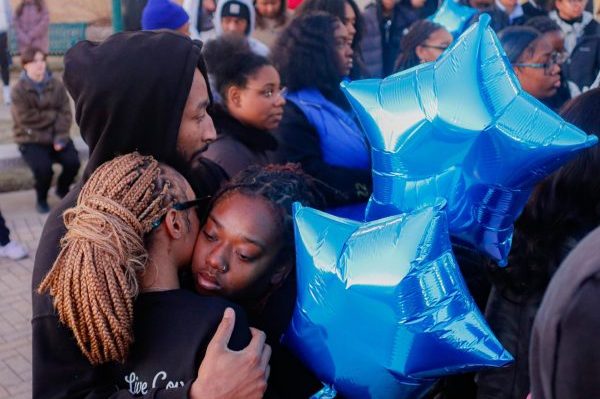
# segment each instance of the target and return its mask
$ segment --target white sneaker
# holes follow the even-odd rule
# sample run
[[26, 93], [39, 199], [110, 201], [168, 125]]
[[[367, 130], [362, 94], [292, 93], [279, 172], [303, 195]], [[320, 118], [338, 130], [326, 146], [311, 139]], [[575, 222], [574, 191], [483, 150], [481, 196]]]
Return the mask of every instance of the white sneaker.
[[17, 260], [22, 259], [28, 256], [27, 251], [24, 246], [19, 243], [15, 241], [12, 241], [4, 246], [0, 246], [0, 257], [7, 257], [13, 260]]
[[11, 93], [10, 86], [3, 86], [3, 96], [4, 104], [8, 106], [9, 105], [11, 104]]

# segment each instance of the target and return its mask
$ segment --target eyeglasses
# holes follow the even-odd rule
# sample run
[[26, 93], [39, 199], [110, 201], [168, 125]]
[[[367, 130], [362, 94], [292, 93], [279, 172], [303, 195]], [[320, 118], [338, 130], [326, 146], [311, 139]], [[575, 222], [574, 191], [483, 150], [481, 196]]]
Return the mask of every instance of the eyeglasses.
[[443, 51], [445, 51], [449, 46], [434, 45], [424, 44], [419, 45], [422, 47], [435, 49]]
[[255, 88], [247, 86], [246, 88], [249, 89], [257, 91], [262, 96], [267, 99], [272, 99], [278, 96], [285, 97], [288, 91], [286, 87], [282, 87], [278, 89], [272, 88], [267, 89], [263, 89]]
[[542, 69], [543, 67], [545, 75], [549, 75], [552, 73], [552, 69], [554, 65], [561, 65], [565, 61], [567, 57], [566, 53], [562, 52], [555, 52], [550, 55], [548, 62], [544, 63], [516, 63], [512, 66], [519, 67], [526, 67], [538, 69]]
[[[210, 196], [203, 197], [188, 201], [175, 203], [171, 208], [177, 211], [181, 211], [196, 207], [200, 207], [201, 205], [205, 205], [207, 200], [208, 200], [212, 197]], [[166, 213], [159, 218], [152, 222], [151, 227], [152, 230], [159, 227], [166, 217]]]

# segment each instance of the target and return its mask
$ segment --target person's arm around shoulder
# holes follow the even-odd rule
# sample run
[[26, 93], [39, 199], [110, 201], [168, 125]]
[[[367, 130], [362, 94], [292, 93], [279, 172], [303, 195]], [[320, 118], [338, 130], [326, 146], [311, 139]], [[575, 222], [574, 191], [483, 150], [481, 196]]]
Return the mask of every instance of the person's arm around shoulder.
[[234, 329], [235, 321], [235, 312], [230, 308], [226, 308], [223, 319], [209, 344], [204, 358], [200, 366], [197, 379], [193, 382], [189, 394], [189, 399], [245, 399], [262, 398], [267, 388], [267, 381], [270, 373], [269, 364], [271, 349], [265, 342], [266, 337], [264, 333], [251, 327], [252, 339], [247, 347], [240, 351], [233, 351], [228, 348], [228, 344]]

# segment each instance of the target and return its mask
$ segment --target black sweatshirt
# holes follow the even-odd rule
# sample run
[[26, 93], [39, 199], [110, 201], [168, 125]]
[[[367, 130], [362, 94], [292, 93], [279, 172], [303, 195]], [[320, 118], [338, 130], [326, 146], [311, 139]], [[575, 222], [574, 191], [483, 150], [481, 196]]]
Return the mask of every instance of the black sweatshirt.
[[[185, 289], [174, 290], [141, 294], [136, 300], [134, 311], [134, 334], [135, 340], [128, 359], [125, 365], [115, 365], [113, 378], [121, 389], [125, 389], [136, 395], [148, 395], [155, 388], [166, 388], [162, 395], [181, 397], [182, 388], [185, 392], [197, 375], [197, 371], [204, 356], [209, 342], [214, 334], [226, 307], [230, 305], [227, 301], [216, 297], [202, 297]], [[243, 311], [237, 311], [236, 326], [228, 347], [234, 350], [243, 349], [249, 342], [251, 337]]]
[[[84, 41], [77, 44], [65, 54], [64, 83], [75, 102], [76, 117], [82, 136], [90, 148], [90, 156], [83, 178], [87, 179], [99, 165], [117, 155], [137, 151], [154, 157], [182, 170], [183, 166], [177, 161], [176, 144], [181, 119], [196, 67], [206, 76], [201, 55], [201, 48], [188, 38], [170, 32], [128, 32], [114, 35], [100, 44]], [[35, 290], [51, 268], [59, 252], [59, 241], [66, 231], [61, 214], [74, 205], [81, 186], [76, 186], [49, 215], [43, 230], [35, 260], [32, 281], [33, 398], [83, 398], [132, 397], [127, 390], [118, 391], [112, 380], [112, 366], [92, 367], [79, 350], [69, 329], [60, 324], [49, 295], [39, 295]], [[187, 397], [187, 391], [179, 388], [179, 397]], [[170, 397], [178, 391], [169, 391]]]

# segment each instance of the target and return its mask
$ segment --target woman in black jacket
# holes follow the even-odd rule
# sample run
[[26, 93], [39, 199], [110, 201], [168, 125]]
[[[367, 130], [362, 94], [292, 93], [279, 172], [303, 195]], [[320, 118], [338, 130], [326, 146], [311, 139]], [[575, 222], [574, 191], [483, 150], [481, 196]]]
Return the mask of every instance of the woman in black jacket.
[[211, 114], [217, 133], [217, 138], [202, 155], [220, 165], [230, 177], [249, 166], [254, 164], [265, 165], [276, 161], [277, 141], [271, 132], [279, 126], [283, 113], [285, 89], [281, 87], [279, 74], [268, 59], [249, 50], [245, 41], [234, 36], [224, 36], [208, 43], [204, 51], [209, 73], [213, 76], [215, 85], [221, 97], [221, 103], [213, 107]]

